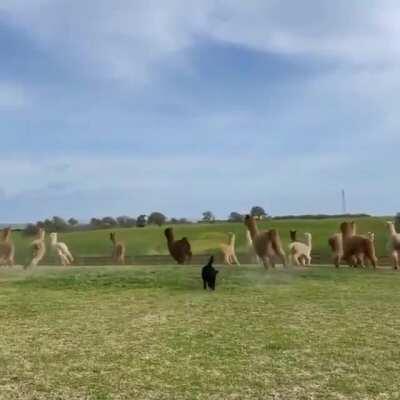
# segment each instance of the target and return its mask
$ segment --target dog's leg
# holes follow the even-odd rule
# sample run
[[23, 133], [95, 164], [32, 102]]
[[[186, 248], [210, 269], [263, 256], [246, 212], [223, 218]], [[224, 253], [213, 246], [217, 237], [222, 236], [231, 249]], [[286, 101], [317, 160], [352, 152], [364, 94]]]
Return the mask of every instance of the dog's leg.
[[203, 289], [206, 290], [207, 290], [207, 283], [205, 279], [203, 279]]

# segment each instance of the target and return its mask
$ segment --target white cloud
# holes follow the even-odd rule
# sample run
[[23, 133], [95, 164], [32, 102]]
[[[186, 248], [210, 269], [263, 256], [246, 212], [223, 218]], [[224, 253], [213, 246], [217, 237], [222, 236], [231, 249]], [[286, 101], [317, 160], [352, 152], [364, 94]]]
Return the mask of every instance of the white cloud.
[[346, 0], [329, 1], [307, 0], [301, 2], [268, 0], [254, 0], [250, 2], [239, 0], [224, 1], [220, 0], [170, 0], [166, 1], [142, 0], [87, 0], [83, 2], [79, 0], [3, 0], [0, 8], [14, 23], [23, 28], [44, 45], [61, 50], [63, 55], [67, 54], [81, 64], [86, 65], [88, 73], [96, 72], [108, 77], [139, 82], [150, 78], [159, 65], [172, 59], [185, 60], [181, 53], [196, 45], [199, 35], [262, 51], [271, 51], [290, 54], [306, 54], [312, 56], [334, 58], [357, 65], [380, 65], [384, 63], [397, 64], [400, 59], [400, 48], [398, 44], [400, 37], [400, 4], [396, 1], [356, 0], [350, 3]]

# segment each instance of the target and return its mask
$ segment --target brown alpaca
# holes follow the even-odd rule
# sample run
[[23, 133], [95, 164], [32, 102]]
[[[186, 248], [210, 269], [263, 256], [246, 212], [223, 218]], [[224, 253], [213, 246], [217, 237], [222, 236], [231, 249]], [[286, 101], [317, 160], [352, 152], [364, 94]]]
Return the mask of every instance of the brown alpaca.
[[113, 231], [111, 234], [110, 232], [110, 239], [113, 245], [112, 260], [117, 263], [124, 264], [125, 262], [125, 252], [126, 250], [125, 245], [123, 242], [119, 241], [116, 240], [116, 235]]
[[185, 237], [179, 240], [175, 240], [174, 233], [172, 228], [168, 228], [164, 231], [167, 240], [167, 244], [170, 254], [179, 265], [185, 264], [186, 261], [190, 262], [192, 257], [191, 246], [187, 238]]
[[0, 245], [0, 265], [10, 266], [14, 266], [15, 264], [15, 247], [11, 239], [11, 227], [8, 227], [3, 230]]
[[340, 227], [342, 235], [343, 249], [343, 258], [351, 267], [355, 263], [360, 266], [364, 268], [364, 259], [370, 260], [369, 261], [376, 270], [377, 259], [375, 253], [375, 249], [374, 242], [370, 238], [363, 236], [354, 234], [355, 230], [355, 223], [343, 222]]
[[38, 234], [37, 235], [37, 239], [36, 239], [31, 242], [32, 256], [32, 261], [26, 266], [32, 267], [36, 267], [39, 263], [44, 257], [46, 252], [45, 235], [45, 231], [43, 228], [39, 228]]
[[232, 265], [232, 263], [236, 263], [237, 265], [241, 265], [240, 264], [236, 256], [235, 247], [235, 234], [230, 232], [228, 235], [229, 237], [228, 244], [220, 244], [220, 247], [223, 254], [225, 263], [229, 265]]
[[244, 222], [250, 234], [255, 252], [262, 262], [265, 268], [268, 269], [270, 264], [275, 268], [275, 258], [279, 258], [285, 268], [286, 265], [286, 256], [282, 246], [279, 234], [276, 229], [272, 229], [267, 231], [259, 232], [255, 221], [253, 217], [249, 215], [247, 215]]

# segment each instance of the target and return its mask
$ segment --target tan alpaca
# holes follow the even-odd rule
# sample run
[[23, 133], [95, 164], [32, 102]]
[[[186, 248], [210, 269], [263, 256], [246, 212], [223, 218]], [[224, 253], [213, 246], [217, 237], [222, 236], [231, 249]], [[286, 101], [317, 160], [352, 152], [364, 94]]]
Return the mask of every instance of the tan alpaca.
[[231, 265], [236, 262], [237, 265], [241, 265], [240, 264], [236, 255], [235, 248], [235, 234], [231, 232], [227, 234], [229, 237], [228, 244], [220, 244], [220, 247], [223, 254], [225, 263], [229, 265]]
[[35, 267], [41, 262], [44, 257], [46, 253], [45, 235], [45, 231], [43, 228], [39, 228], [38, 234], [37, 235], [37, 239], [31, 242], [32, 255], [32, 259], [30, 263], [27, 265], [30, 267]]
[[9, 266], [14, 266], [15, 264], [15, 247], [13, 242], [11, 239], [11, 234], [12, 232], [10, 227], [8, 227], [3, 230], [0, 245], [0, 265]]
[[[336, 268], [338, 268], [339, 267], [343, 257], [343, 244], [342, 233], [336, 233], [330, 237], [328, 241], [329, 245], [331, 248], [333, 254], [332, 255], [333, 261]], [[350, 222], [352, 230], [352, 235], [356, 235], [356, 225], [354, 221]]]
[[394, 270], [395, 269], [399, 269], [400, 257], [400, 233], [397, 233], [395, 227], [394, 223], [390, 221], [387, 221], [387, 225], [389, 230], [389, 235], [390, 233], [388, 245], [387, 247], [389, 251], [389, 255], [392, 260]]
[[292, 262], [291, 263], [293, 266], [293, 263], [298, 266], [299, 265], [304, 265], [302, 266], [308, 265], [308, 267], [311, 263], [312, 240], [312, 236], [309, 232], [304, 234], [306, 241], [305, 243], [297, 241], [293, 241], [293, 242], [289, 244], [289, 256]]
[[343, 222], [340, 227], [342, 233], [343, 251], [343, 258], [351, 267], [355, 263], [359, 266], [364, 267], [364, 259], [367, 259], [372, 265], [376, 270], [377, 259], [375, 253], [375, 249], [374, 242], [370, 238], [363, 236], [354, 234], [355, 230], [355, 223]]
[[50, 233], [50, 242], [51, 246], [56, 252], [59, 258], [62, 265], [64, 266], [69, 265], [73, 263], [74, 259], [68, 247], [65, 243], [61, 242], [58, 241], [58, 237], [57, 233], [53, 232], [54, 233]]
[[250, 234], [255, 252], [262, 262], [265, 268], [268, 269], [271, 264], [275, 268], [275, 258], [279, 258], [285, 268], [286, 265], [286, 256], [282, 246], [279, 234], [277, 230], [273, 229], [266, 231], [259, 232], [255, 221], [253, 217], [248, 214], [245, 218], [245, 224], [250, 233]]
[[110, 233], [110, 239], [113, 245], [113, 247], [112, 258], [114, 262], [124, 264], [125, 262], [125, 254], [126, 250], [125, 245], [123, 242], [119, 241], [116, 240], [116, 235], [114, 232]]

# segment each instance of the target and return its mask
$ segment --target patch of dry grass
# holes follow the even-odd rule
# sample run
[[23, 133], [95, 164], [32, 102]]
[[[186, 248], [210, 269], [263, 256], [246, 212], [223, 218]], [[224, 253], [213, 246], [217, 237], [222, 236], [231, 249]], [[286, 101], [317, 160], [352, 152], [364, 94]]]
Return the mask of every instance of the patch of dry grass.
[[339, 270], [321, 267], [300, 271], [263, 271], [261, 267], [220, 268], [217, 293], [210, 293], [202, 291], [198, 267], [152, 267], [40, 268], [32, 272], [0, 270], [0, 399], [290, 399], [394, 399], [400, 396], [398, 379], [400, 328], [400, 275], [390, 271], [379, 272]]

